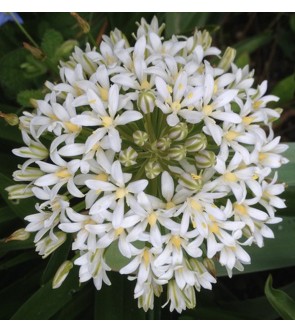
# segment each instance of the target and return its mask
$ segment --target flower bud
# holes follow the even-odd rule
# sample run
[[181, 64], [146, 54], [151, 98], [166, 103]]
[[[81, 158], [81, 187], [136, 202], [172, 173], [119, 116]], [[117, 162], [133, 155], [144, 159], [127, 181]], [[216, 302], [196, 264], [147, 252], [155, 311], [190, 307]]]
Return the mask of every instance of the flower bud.
[[203, 259], [203, 263], [205, 267], [208, 271], [213, 277], [216, 277], [217, 272], [216, 271], [215, 265], [213, 260], [206, 257], [206, 258]]
[[43, 59], [45, 56], [41, 49], [37, 48], [33, 46], [28, 43], [24, 42], [23, 44], [24, 48], [30, 52], [34, 57], [35, 58], [39, 60]]
[[162, 171], [162, 169], [160, 165], [157, 160], [150, 160], [147, 164], [146, 163], [145, 170], [147, 178], [152, 179], [156, 178]]
[[160, 138], [157, 142], [157, 148], [162, 151], [165, 151], [170, 148], [171, 143], [171, 139], [168, 137], [164, 137]]
[[74, 12], [72, 12], [71, 15], [75, 18], [83, 33], [86, 34], [90, 32], [90, 26], [88, 22], [81, 17], [78, 13]]
[[205, 149], [207, 145], [207, 140], [206, 136], [202, 133], [201, 133], [193, 136], [192, 136], [186, 140], [185, 145], [186, 148], [188, 152], [195, 152], [200, 151]]
[[61, 264], [54, 276], [52, 283], [52, 288], [55, 289], [59, 288], [65, 280], [68, 275], [70, 271], [73, 267], [73, 263], [70, 261], [65, 261], [65, 262]]
[[148, 137], [149, 138], [147, 133], [143, 131], [138, 130], [133, 133], [133, 135], [134, 143], [139, 146], [144, 146], [144, 144], [148, 141]]
[[58, 48], [57, 52], [57, 56], [58, 58], [62, 58], [68, 56], [72, 51], [75, 47], [76, 46], [78, 46], [78, 42], [75, 40], [67, 40]]
[[121, 151], [119, 155], [119, 160], [124, 166], [128, 167], [136, 164], [136, 159], [138, 155], [138, 154], [132, 147], [128, 147], [127, 149]]
[[224, 69], [224, 71], [227, 71], [230, 67], [234, 60], [236, 55], [236, 50], [228, 46], [222, 57], [218, 65], [218, 67]]
[[36, 244], [36, 250], [42, 257], [44, 259], [47, 257], [60, 246], [64, 243], [66, 239], [66, 235], [65, 233], [60, 231], [61, 232], [58, 232], [53, 235], [49, 235], [38, 242]]
[[138, 109], [142, 111], [144, 114], [151, 113], [153, 112], [155, 105], [155, 96], [153, 92], [149, 90], [150, 91], [143, 91], [139, 94], [137, 102]]
[[182, 122], [181, 122], [176, 125], [177, 126], [172, 127], [169, 131], [169, 136], [172, 140], [176, 141], [180, 141], [183, 140], [187, 137], [188, 133], [188, 127], [186, 123]]
[[13, 113], [8, 113], [8, 114], [1, 112], [0, 113], [0, 117], [4, 118], [5, 121], [11, 126], [13, 126], [18, 125], [19, 121], [19, 119], [17, 115]]
[[23, 228], [21, 228], [12, 233], [10, 236], [5, 239], [5, 242], [13, 241], [15, 240], [22, 241], [26, 240], [30, 237], [30, 233], [28, 232]]
[[116, 28], [114, 30], [110, 32], [110, 36], [111, 42], [115, 45], [122, 40], [124, 40], [126, 48], [129, 48], [130, 46], [129, 42], [127, 38], [123, 32]]
[[19, 165], [20, 170], [14, 171], [13, 173], [13, 177], [14, 181], [33, 181], [40, 177], [44, 175], [44, 172], [42, 171], [37, 167], [26, 167], [25, 169], [21, 169], [21, 165]]
[[186, 148], [182, 145], [175, 145], [175, 146], [169, 149], [169, 152], [168, 157], [173, 160], [178, 161], [179, 161], [183, 160], [186, 156]]
[[196, 166], [199, 168], [205, 168], [212, 167], [215, 163], [215, 154], [213, 151], [203, 150], [204, 151], [199, 151], [195, 156]]
[[23, 199], [28, 198], [34, 196], [34, 195], [31, 189], [33, 188], [25, 184], [19, 184], [17, 185], [13, 185], [5, 188], [5, 189], [8, 193], [8, 199], [11, 200]]
[[31, 141], [31, 145], [30, 143], [29, 147], [23, 147], [16, 149], [14, 149], [12, 150], [14, 154], [20, 157], [26, 158], [30, 158], [42, 160], [47, 158], [49, 154], [49, 153], [46, 147], [42, 144], [38, 142]]

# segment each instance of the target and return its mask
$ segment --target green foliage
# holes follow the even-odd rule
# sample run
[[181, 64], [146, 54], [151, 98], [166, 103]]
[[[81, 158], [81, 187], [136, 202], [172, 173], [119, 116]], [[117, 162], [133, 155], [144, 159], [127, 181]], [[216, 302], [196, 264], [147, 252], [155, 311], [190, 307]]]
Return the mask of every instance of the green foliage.
[[53, 29], [48, 29], [44, 34], [42, 39], [41, 48], [43, 50], [47, 57], [52, 58], [54, 58], [56, 53], [57, 48], [61, 45], [63, 41], [63, 37], [61, 33]]
[[31, 104], [31, 99], [36, 99], [36, 100], [40, 99], [44, 99], [43, 98], [45, 94], [42, 91], [38, 90], [24, 90], [17, 94], [17, 101], [21, 106], [26, 107], [33, 107], [32, 102]]

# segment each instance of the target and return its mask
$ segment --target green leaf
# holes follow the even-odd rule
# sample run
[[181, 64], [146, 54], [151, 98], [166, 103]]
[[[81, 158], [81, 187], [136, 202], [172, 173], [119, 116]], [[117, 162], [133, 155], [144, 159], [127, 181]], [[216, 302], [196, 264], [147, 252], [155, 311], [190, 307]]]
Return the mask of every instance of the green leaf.
[[24, 90], [17, 94], [17, 102], [24, 107], [33, 107], [33, 106], [30, 101], [32, 99], [36, 99], [36, 100], [45, 98], [44, 97], [44, 93], [42, 91], [38, 90]]
[[286, 164], [281, 167], [278, 172], [279, 174], [279, 181], [284, 182], [290, 187], [295, 185], [295, 176], [294, 178], [295, 170], [295, 143], [288, 143], [289, 148], [285, 151], [283, 155], [290, 161]]
[[118, 248], [118, 241], [115, 241], [106, 249], [105, 256], [106, 263], [110, 266], [113, 271], [119, 271], [119, 270], [130, 262], [130, 259], [127, 258], [123, 256], [120, 252]]
[[59, 47], [63, 42], [63, 38], [60, 32], [57, 31], [53, 29], [48, 29], [43, 36], [41, 47], [44, 52], [49, 58], [53, 58], [54, 57], [56, 52]]
[[10, 141], [14, 143], [21, 144], [23, 144], [23, 140], [22, 139], [20, 130], [15, 126], [10, 126], [3, 121], [0, 121], [0, 138], [2, 142], [5, 141]]
[[271, 41], [272, 37], [271, 33], [270, 32], [266, 32], [259, 35], [255, 35], [254, 37], [251, 37], [236, 44], [234, 47], [237, 51], [237, 56], [247, 52], [249, 54], [250, 54], [255, 51], [259, 48], [265, 45]]
[[14, 214], [9, 207], [5, 206], [6, 207], [1, 207], [0, 210], [0, 225], [3, 222], [11, 220], [15, 218], [15, 214]]
[[1, 242], [0, 240], [0, 255], [3, 255], [9, 252], [18, 250], [22, 251], [25, 249], [29, 249], [34, 248], [33, 236], [31, 234], [31, 237], [29, 239], [22, 241], [15, 240], [13, 241], [6, 242], [2, 240]]
[[53, 316], [68, 303], [70, 302], [74, 293], [79, 290], [77, 271], [77, 268], [72, 270], [68, 277], [59, 289], [52, 289], [51, 281], [43, 286], [26, 301], [17, 311], [12, 317], [12, 319], [19, 320], [23, 319], [30, 320], [30, 319], [37, 320], [44, 320], [49, 319]]
[[250, 63], [250, 59], [249, 54], [248, 52], [244, 52], [240, 54], [235, 61], [235, 63], [237, 66], [242, 68], [246, 66], [246, 65]]
[[291, 29], [295, 34], [295, 15], [293, 14], [291, 14], [290, 19], [290, 25]]
[[28, 262], [28, 261], [40, 258], [35, 252], [29, 251], [30, 252], [25, 252], [18, 255], [17, 256], [7, 260], [3, 261], [1, 261], [0, 266], [0, 271], [2, 270], [6, 270], [16, 266], [18, 266], [23, 263]]
[[293, 74], [283, 79], [279, 82], [276, 85], [271, 92], [271, 94], [278, 96], [280, 99], [277, 105], [283, 105], [293, 100], [294, 100], [295, 94], [295, 75]]
[[283, 319], [291, 320], [295, 319], [295, 301], [284, 292], [280, 290], [272, 288], [272, 277], [270, 274], [265, 285], [265, 294], [268, 300], [272, 306], [279, 314]]

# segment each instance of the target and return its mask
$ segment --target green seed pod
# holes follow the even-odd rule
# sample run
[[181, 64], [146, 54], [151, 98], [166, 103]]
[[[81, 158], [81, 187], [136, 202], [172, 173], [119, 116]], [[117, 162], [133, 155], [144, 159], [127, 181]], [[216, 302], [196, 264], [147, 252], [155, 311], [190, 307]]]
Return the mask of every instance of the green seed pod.
[[207, 145], [207, 140], [206, 136], [202, 133], [201, 133], [193, 136], [192, 136], [186, 140], [185, 145], [186, 148], [188, 152], [195, 152], [200, 151], [205, 149]]
[[171, 143], [171, 139], [168, 137], [163, 137], [159, 139], [157, 143], [157, 148], [162, 151], [165, 151], [170, 148]]
[[136, 159], [138, 155], [138, 154], [132, 147], [128, 147], [127, 149], [121, 151], [119, 155], [119, 160], [124, 166], [128, 167], [136, 164]]
[[183, 160], [186, 156], [186, 148], [182, 145], [177, 145], [169, 149], [169, 152], [168, 157], [173, 160], [178, 161]]
[[155, 96], [153, 92], [149, 90], [145, 90], [147, 91], [142, 91], [139, 95], [137, 103], [138, 109], [142, 111], [144, 114], [151, 113], [153, 112], [155, 105]]
[[144, 144], [148, 141], [148, 137], [149, 138], [147, 133], [139, 130], [138, 130], [133, 133], [133, 135], [134, 143], [139, 146], [144, 146]]
[[160, 165], [157, 160], [150, 160], [147, 164], [146, 163], [145, 170], [147, 178], [152, 179], [156, 178], [162, 171], [162, 169]]
[[66, 261], [62, 263], [55, 274], [52, 283], [52, 288], [55, 289], [59, 288], [65, 280], [68, 275], [70, 271], [73, 267], [73, 263], [70, 261]]
[[215, 154], [213, 151], [203, 150], [204, 151], [199, 151], [195, 156], [196, 166], [199, 168], [205, 168], [212, 167], [215, 163]]
[[172, 140], [176, 141], [180, 141], [185, 139], [187, 137], [188, 133], [188, 127], [186, 123], [181, 122], [176, 125], [177, 126], [172, 127], [169, 131], [169, 136]]

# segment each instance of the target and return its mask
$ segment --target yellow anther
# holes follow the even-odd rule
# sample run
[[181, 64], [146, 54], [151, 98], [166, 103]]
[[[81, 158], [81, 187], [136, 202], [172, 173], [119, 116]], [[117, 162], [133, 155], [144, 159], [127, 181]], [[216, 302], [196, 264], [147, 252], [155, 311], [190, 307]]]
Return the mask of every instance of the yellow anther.
[[94, 220], [90, 219], [88, 219], [83, 222], [84, 227], [87, 225], [92, 225], [96, 224]]
[[76, 132], [80, 131], [81, 128], [79, 128], [81, 127], [77, 125], [70, 122], [64, 122], [64, 124], [66, 128], [69, 132]]
[[102, 121], [102, 125], [105, 127], [110, 127], [113, 123], [113, 119], [111, 117], [107, 116], [103, 116], [102, 118], [101, 116]]
[[108, 179], [108, 174], [104, 173], [102, 173], [97, 175], [96, 174], [95, 179], [106, 182]]
[[155, 212], [152, 212], [147, 218], [147, 220], [150, 226], [154, 226], [156, 224], [157, 220], [157, 216]]
[[191, 198], [190, 203], [191, 207], [195, 210], [199, 212], [202, 212], [203, 210], [203, 209], [202, 205], [198, 202], [192, 199]]
[[122, 227], [118, 227], [120, 228], [115, 229], [115, 235], [118, 236], [122, 234], [124, 230], [124, 228]]
[[120, 199], [125, 197], [128, 193], [128, 190], [125, 188], [120, 188], [116, 190], [115, 195], [116, 199]]
[[258, 101], [253, 102], [252, 106], [254, 110], [258, 110], [261, 106], [263, 103], [264, 102], [260, 100], [256, 100]]
[[240, 134], [238, 132], [234, 131], [229, 131], [224, 135], [225, 139], [228, 139], [226, 140], [231, 141], [238, 137]]
[[150, 262], [150, 254], [148, 250], [146, 248], [143, 253], [143, 260], [146, 267], [148, 267], [148, 266]]
[[106, 102], [107, 100], [108, 102], [108, 96], [109, 92], [108, 89], [101, 87], [99, 87], [99, 91], [101, 99]]
[[192, 178], [192, 179], [197, 180], [203, 179], [202, 178], [202, 176], [200, 175], [194, 174], [196, 173], [192, 173], [190, 174]]
[[100, 149], [101, 147], [99, 143], [95, 144], [91, 149], [91, 151], [96, 151]]
[[147, 90], [151, 89], [151, 87], [150, 83], [146, 80], [145, 80], [141, 83], [140, 88], [143, 90]]
[[223, 176], [226, 181], [232, 182], [236, 182], [238, 179], [238, 178], [234, 173], [228, 172], [229, 173], [225, 173]]
[[257, 180], [259, 177], [255, 172], [252, 177], [253, 180]]
[[262, 152], [260, 152], [258, 157], [259, 161], [263, 161], [267, 158], [267, 154]]
[[56, 172], [55, 175], [59, 177], [60, 178], [64, 178], [62, 179], [69, 178], [71, 175], [67, 169], [63, 169], [61, 170]]
[[181, 109], [181, 105], [179, 101], [176, 101], [172, 103], [171, 106], [172, 110], [175, 111], [180, 111]]
[[169, 202], [167, 202], [165, 207], [167, 208], [165, 209], [170, 209], [175, 207], [175, 204], [171, 201]]
[[240, 204], [236, 204], [238, 203], [234, 204], [234, 208], [237, 213], [243, 216], [247, 216], [248, 215], [247, 210], [247, 209], [244, 205]]
[[173, 245], [178, 249], [181, 247], [181, 238], [179, 236], [175, 235], [174, 234], [171, 238], [171, 240], [170, 240]]
[[211, 223], [213, 224], [209, 225], [209, 230], [214, 234], [219, 234], [220, 232], [220, 231], [219, 227], [217, 223]]
[[207, 116], [211, 115], [211, 114], [213, 110], [213, 106], [211, 105], [205, 105], [203, 108], [203, 113]]
[[174, 91], [173, 90], [171, 86], [169, 85], [167, 85], [167, 89], [170, 94]]
[[249, 116], [244, 117], [242, 118], [242, 122], [246, 125], [250, 125], [255, 119], [256, 118]]

